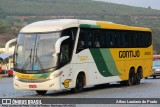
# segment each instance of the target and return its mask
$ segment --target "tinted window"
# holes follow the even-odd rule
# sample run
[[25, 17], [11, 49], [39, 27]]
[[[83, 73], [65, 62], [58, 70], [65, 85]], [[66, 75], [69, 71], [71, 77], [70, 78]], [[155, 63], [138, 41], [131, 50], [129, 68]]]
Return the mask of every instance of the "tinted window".
[[69, 38], [63, 41], [61, 45], [61, 49], [60, 58], [59, 60], [61, 65], [63, 65], [69, 62], [71, 59], [73, 51], [73, 49], [75, 42], [77, 32], [77, 28], [70, 28], [68, 29], [64, 29], [62, 32], [61, 37], [65, 36], [69, 36]]
[[134, 31], [117, 30], [103, 29], [97, 29], [85, 28], [81, 28], [80, 31], [79, 38], [78, 42], [77, 51], [78, 52], [87, 48], [141, 48], [150, 46], [151, 44], [152, 39], [151, 38], [151, 34], [150, 32]]

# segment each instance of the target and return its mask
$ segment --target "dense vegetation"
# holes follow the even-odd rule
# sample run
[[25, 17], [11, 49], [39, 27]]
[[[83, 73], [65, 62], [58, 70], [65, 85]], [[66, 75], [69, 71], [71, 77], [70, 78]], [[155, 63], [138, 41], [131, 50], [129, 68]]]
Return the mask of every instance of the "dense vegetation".
[[138, 26], [149, 27], [153, 30], [154, 42], [154, 48], [159, 54], [160, 52], [160, 37], [160, 10], [156, 10], [149, 8], [141, 8], [122, 5], [112, 4], [113, 3], [102, 2], [90, 0], [0, 0], [0, 46], [4, 46], [5, 42], [10, 39], [16, 37], [20, 28], [29, 23], [40, 20], [58, 18], [76, 18], [83, 19], [100, 20], [104, 20], [130, 25]]

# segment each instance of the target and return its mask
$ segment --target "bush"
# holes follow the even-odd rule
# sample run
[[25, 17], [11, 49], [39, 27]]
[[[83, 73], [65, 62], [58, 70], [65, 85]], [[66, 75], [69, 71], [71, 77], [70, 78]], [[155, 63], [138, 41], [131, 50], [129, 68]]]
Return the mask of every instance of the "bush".
[[8, 29], [9, 25], [7, 21], [3, 20], [0, 20], [0, 33], [5, 33]]

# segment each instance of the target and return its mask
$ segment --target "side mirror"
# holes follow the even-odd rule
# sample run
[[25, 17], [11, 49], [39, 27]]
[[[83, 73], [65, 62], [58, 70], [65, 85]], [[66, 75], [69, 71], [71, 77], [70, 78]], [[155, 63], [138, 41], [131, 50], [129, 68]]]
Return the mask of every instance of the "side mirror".
[[55, 45], [55, 53], [57, 54], [61, 53], [60, 52], [61, 43], [65, 40], [69, 38], [69, 36], [63, 36], [65, 37], [60, 37], [62, 38], [58, 39]]
[[54, 52], [52, 56], [54, 57], [54, 64], [57, 65], [58, 57], [58, 55], [60, 52], [61, 45], [63, 41], [69, 38], [69, 36], [63, 36], [65, 37], [61, 37], [60, 40], [59, 38], [55, 44], [55, 54]]

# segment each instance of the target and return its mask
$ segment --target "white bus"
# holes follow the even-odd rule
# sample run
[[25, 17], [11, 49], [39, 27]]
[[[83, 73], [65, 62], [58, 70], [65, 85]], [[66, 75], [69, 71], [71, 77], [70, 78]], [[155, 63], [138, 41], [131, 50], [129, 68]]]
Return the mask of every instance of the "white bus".
[[84, 20], [72, 19], [60, 19], [58, 20], [49, 20], [36, 22], [28, 25], [21, 29], [20, 33], [19, 33], [16, 47], [14, 57], [14, 88], [18, 90], [33, 90], [40, 94], [45, 94], [49, 90], [54, 90], [71, 89], [75, 92], [82, 92], [84, 87], [84, 86], [88, 86], [108, 83], [113, 82], [118, 82], [129, 85], [139, 84], [141, 79], [148, 76], [152, 75], [152, 41], [151, 30], [148, 28], [135, 27], [117, 24], [109, 22], [99, 21]]

